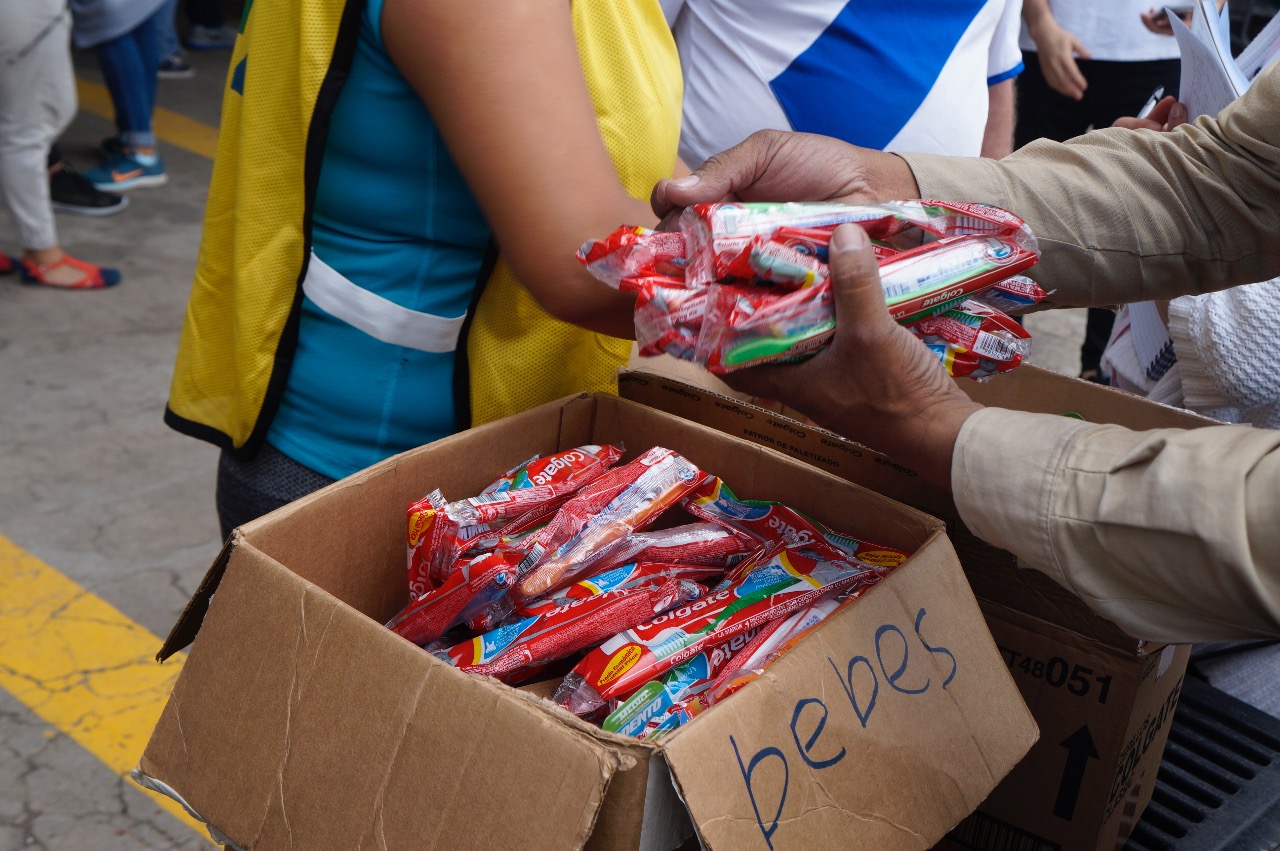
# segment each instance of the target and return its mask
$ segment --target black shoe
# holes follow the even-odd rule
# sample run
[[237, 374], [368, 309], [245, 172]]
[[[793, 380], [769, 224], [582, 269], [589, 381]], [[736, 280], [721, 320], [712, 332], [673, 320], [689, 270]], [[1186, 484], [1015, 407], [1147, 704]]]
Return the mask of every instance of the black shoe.
[[113, 215], [124, 209], [128, 204], [128, 197], [97, 190], [90, 181], [64, 164], [63, 168], [50, 175], [50, 189], [53, 210], [85, 216], [102, 217]]

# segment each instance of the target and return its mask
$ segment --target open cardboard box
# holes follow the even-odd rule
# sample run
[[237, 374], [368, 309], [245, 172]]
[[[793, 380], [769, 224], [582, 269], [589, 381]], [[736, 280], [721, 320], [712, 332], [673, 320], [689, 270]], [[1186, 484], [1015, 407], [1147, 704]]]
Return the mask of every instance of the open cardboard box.
[[[964, 848], [1113, 849], [1126, 837], [1150, 798], [1191, 648], [1187, 645], [1169, 646], [1141, 642], [1087, 608], [1077, 597], [1037, 571], [1020, 569], [1013, 556], [978, 539], [960, 521], [950, 494], [921, 481], [915, 471], [875, 452], [806, 423], [782, 406], [762, 407], [722, 393], [719, 387], [690, 384], [688, 373], [657, 374], [636, 370], [620, 375], [621, 395], [777, 450], [943, 519], [999, 648], [1041, 730], [1040, 742], [950, 840]], [[1137, 429], [1202, 427], [1216, 422], [1105, 387], [1026, 365], [982, 383], [962, 379], [957, 383], [974, 399], [987, 405], [1044, 413], [1077, 415], [1090, 422], [1118, 424]], [[999, 452], [999, 436], [992, 436], [991, 451]]]
[[[1033, 744], [1037, 730], [982, 619], [941, 522], [784, 456], [647, 407], [608, 396], [579, 396], [445, 439], [374, 466], [236, 531], [174, 628], [162, 656], [196, 640], [136, 772], [141, 781], [168, 791], [240, 848], [670, 849], [696, 834], [710, 849], [927, 849], [972, 811]], [[743, 497], [780, 500], [842, 531], [915, 552], [905, 564], [791, 651], [762, 677], [655, 746], [604, 732], [529, 692], [459, 672], [381, 626], [405, 601], [404, 511], [407, 504], [437, 486], [451, 499], [471, 494], [522, 458], [579, 445], [622, 441], [631, 457], [653, 445], [668, 446], [723, 478]]]

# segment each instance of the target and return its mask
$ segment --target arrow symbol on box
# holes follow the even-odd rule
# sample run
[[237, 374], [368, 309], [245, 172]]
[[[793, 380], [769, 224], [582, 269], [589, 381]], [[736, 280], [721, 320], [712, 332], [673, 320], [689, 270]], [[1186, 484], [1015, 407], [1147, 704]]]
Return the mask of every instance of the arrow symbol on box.
[[1070, 821], [1073, 817], [1088, 760], [1100, 758], [1092, 736], [1086, 724], [1063, 740], [1060, 744], [1068, 753], [1053, 811], [1055, 816]]

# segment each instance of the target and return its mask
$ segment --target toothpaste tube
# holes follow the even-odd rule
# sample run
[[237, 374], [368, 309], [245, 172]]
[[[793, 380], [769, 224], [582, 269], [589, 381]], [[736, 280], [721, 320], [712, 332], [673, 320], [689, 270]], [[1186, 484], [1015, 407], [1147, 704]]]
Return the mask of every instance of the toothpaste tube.
[[827, 264], [813, 255], [802, 252], [773, 238], [753, 237], [748, 245], [736, 256], [726, 262], [727, 277], [780, 286], [790, 289], [800, 289], [814, 286], [828, 278]]
[[1016, 275], [997, 282], [987, 289], [975, 295], [974, 299], [992, 308], [1008, 313], [1017, 313], [1033, 306], [1045, 299], [1050, 294], [1045, 291], [1033, 280], [1024, 276]]
[[577, 600], [540, 615], [520, 620], [436, 654], [437, 658], [468, 672], [497, 677], [508, 683], [515, 683], [525, 678], [524, 669], [554, 661], [596, 644], [621, 629], [627, 629], [673, 607], [694, 599], [706, 589], [697, 583], [665, 578], [652, 587], [639, 587], [612, 591], [582, 600]]
[[1020, 244], [1016, 236], [1004, 235], [950, 237], [900, 254], [881, 265], [881, 282], [892, 317], [901, 324], [945, 309], [1005, 278], [1012, 276], [1034, 265], [1039, 255]]
[[763, 673], [765, 669], [808, 635], [850, 600], [833, 595], [822, 599], [814, 604], [787, 617], [776, 620], [763, 627], [728, 660], [722, 664], [712, 678], [688, 687], [683, 696], [658, 712], [654, 710], [638, 732], [631, 732], [635, 725], [626, 731], [648, 741], [657, 741], [705, 709], [736, 691]]
[[640, 354], [646, 356], [668, 354], [683, 360], [691, 360], [704, 319], [706, 307], [706, 290], [666, 286], [661, 279], [644, 279], [638, 288], [635, 316], [636, 338]]
[[[759, 545], [756, 539], [720, 524], [709, 522], [698, 522], [665, 529], [634, 533], [619, 541], [618, 546], [605, 549], [602, 562], [610, 566], [626, 562], [666, 562], [696, 565], [708, 565], [724, 568], [737, 564]], [[698, 490], [706, 487], [705, 483]]]
[[1034, 237], [1021, 219], [1001, 209], [984, 205], [911, 200], [869, 205], [854, 205], [835, 203], [783, 203], [705, 204], [687, 208], [681, 215], [680, 226], [685, 238], [688, 261], [686, 277], [691, 286], [704, 286], [729, 276], [728, 265], [742, 250], [751, 237], [771, 235], [780, 227], [806, 229], [832, 229], [842, 223], [855, 223], [863, 227], [873, 239], [888, 241], [892, 248], [912, 247], [925, 235], [944, 237], [975, 235], [1009, 236], [1034, 254], [1036, 250]]
[[969, 300], [945, 313], [917, 321], [907, 327], [939, 356], [950, 374], [957, 377], [978, 377], [1011, 370], [1020, 364], [1030, 351], [1030, 335], [1019, 323], [1000, 311], [974, 300]]
[[660, 679], [651, 680], [622, 702], [607, 716], [602, 725], [605, 730], [631, 736], [640, 736], [649, 723], [664, 716], [671, 707], [709, 688], [717, 676], [734, 657], [756, 637], [761, 628], [757, 628], [712, 642], [701, 652], [672, 669]]
[[574, 535], [556, 549], [541, 555], [518, 583], [513, 593], [519, 602], [525, 603], [570, 584], [580, 577], [591, 574], [608, 548], [631, 533], [642, 530], [706, 479], [708, 475], [679, 455], [664, 450], [667, 454], [651, 459], [646, 453], [643, 472], [597, 513], [587, 519]]
[[452, 627], [473, 617], [494, 601], [508, 592], [518, 578], [515, 567], [498, 556], [484, 555], [464, 563], [448, 577], [444, 584], [432, 589], [414, 601], [387, 623], [388, 629], [417, 644], [423, 644], [436, 640]]
[[[467, 549], [472, 539], [530, 511], [538, 510], [567, 496], [603, 474], [622, 454], [618, 447], [588, 445], [538, 459], [516, 474], [511, 488], [452, 502], [435, 511], [427, 537], [426, 577], [433, 586], [442, 584], [456, 561]], [[410, 586], [422, 585], [421, 562], [416, 569], [411, 565]]]
[[658, 232], [642, 227], [624, 226], [603, 239], [586, 242], [577, 253], [577, 257], [592, 276], [618, 290], [624, 279], [654, 275], [683, 280], [684, 276], [685, 258], [685, 243], [683, 235], [677, 232]]
[[568, 674], [553, 699], [574, 714], [591, 713], [609, 701], [625, 699], [646, 683], [701, 652], [710, 641], [722, 641], [809, 606], [823, 596], [869, 586], [880, 579], [875, 571], [841, 560], [820, 558], [797, 550], [783, 551], [737, 582], [613, 637], [592, 651]]
[[616, 590], [621, 590], [639, 587], [652, 587], [668, 580], [684, 580], [705, 583], [709, 580], [717, 580], [723, 576], [723, 568], [705, 565], [681, 564], [666, 562], [640, 562], [620, 566], [596, 574], [548, 596], [531, 602], [515, 609], [514, 614], [522, 618], [533, 617], [573, 602]]
[[[411, 504], [407, 510], [407, 564], [409, 595], [411, 600], [416, 599], [426, 593], [432, 586], [428, 579], [429, 555], [431, 533], [435, 525], [437, 514], [447, 505], [447, 501], [439, 489], [435, 489], [421, 499]], [[497, 487], [496, 483], [489, 487]]]
[[703, 364], [711, 373], [722, 374], [764, 363], [785, 363], [804, 359], [826, 346], [834, 334], [835, 318], [830, 282], [824, 280], [812, 286], [780, 295], [760, 287], [745, 287], [715, 284], [708, 289], [704, 319], [694, 352], [694, 361]]
[[585, 486], [565, 502], [550, 521], [527, 538], [512, 546], [502, 546], [501, 550], [521, 553], [520, 568], [524, 574], [549, 552], [553, 552], [577, 534], [589, 520], [601, 512], [626, 489], [632, 486], [649, 469], [675, 454], [670, 450], [654, 446], [630, 462], [611, 469], [597, 479]]
[[[517, 538], [513, 537], [504, 538], [493, 550], [516, 564], [521, 577], [525, 576], [543, 559], [571, 540], [591, 519], [599, 516], [618, 496], [631, 487], [652, 467], [674, 456], [670, 449], [652, 447], [633, 461], [609, 470], [570, 497], [541, 528]], [[499, 598], [467, 624], [475, 632], [486, 632], [508, 622], [520, 601], [510, 594]], [[593, 559], [592, 563], [574, 574], [579, 576], [622, 563], [623, 559], [606, 565]]]
[[[822, 524], [785, 505], [776, 502], [739, 499], [719, 477], [711, 477], [684, 499], [683, 508], [694, 517], [728, 528], [747, 538], [771, 545], [780, 544], [788, 548], [810, 548], [837, 558], [852, 558], [874, 569], [890, 569], [899, 565], [910, 556], [908, 552], [852, 537], [829, 529]], [[746, 568], [745, 562], [729, 578], [730, 582], [736, 580]]]

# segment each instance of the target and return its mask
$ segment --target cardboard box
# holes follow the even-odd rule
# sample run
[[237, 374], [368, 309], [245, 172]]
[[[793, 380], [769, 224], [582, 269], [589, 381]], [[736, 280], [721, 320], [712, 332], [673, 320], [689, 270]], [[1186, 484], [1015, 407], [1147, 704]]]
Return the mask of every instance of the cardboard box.
[[[998, 645], [1041, 730], [1041, 741], [952, 838], [967, 848], [1112, 849], [1123, 841], [1149, 801], [1190, 651], [1188, 646], [1169, 647], [1141, 642], [1087, 608], [1078, 598], [1037, 571], [1019, 569], [1013, 556], [976, 538], [960, 522], [950, 494], [919, 480], [916, 472], [882, 455], [791, 417], [785, 409], [769, 410], [667, 377], [632, 371], [620, 376], [621, 395], [773, 448], [944, 519]], [[1214, 421], [1113, 390], [1027, 365], [985, 383], [959, 381], [967, 393], [984, 404], [1055, 414], [1072, 413], [1092, 422], [1122, 424], [1133, 428], [1198, 427]]]
[[[986, 627], [941, 522], [790, 459], [690, 422], [618, 398], [581, 396], [466, 432], [386, 461], [236, 531], [161, 651], [170, 654], [198, 635], [138, 769], [141, 780], [171, 792], [241, 848], [671, 849], [696, 831], [708, 849], [927, 849], [977, 806], [1036, 740], [1035, 726]], [[723, 476], [743, 497], [779, 499], [843, 531], [915, 552], [903, 566], [785, 656], [763, 677], [655, 746], [600, 731], [535, 695], [453, 669], [380, 626], [405, 602], [404, 507], [433, 487], [454, 498], [474, 493], [518, 459], [587, 443], [621, 442], [634, 454], [658, 443]]]

